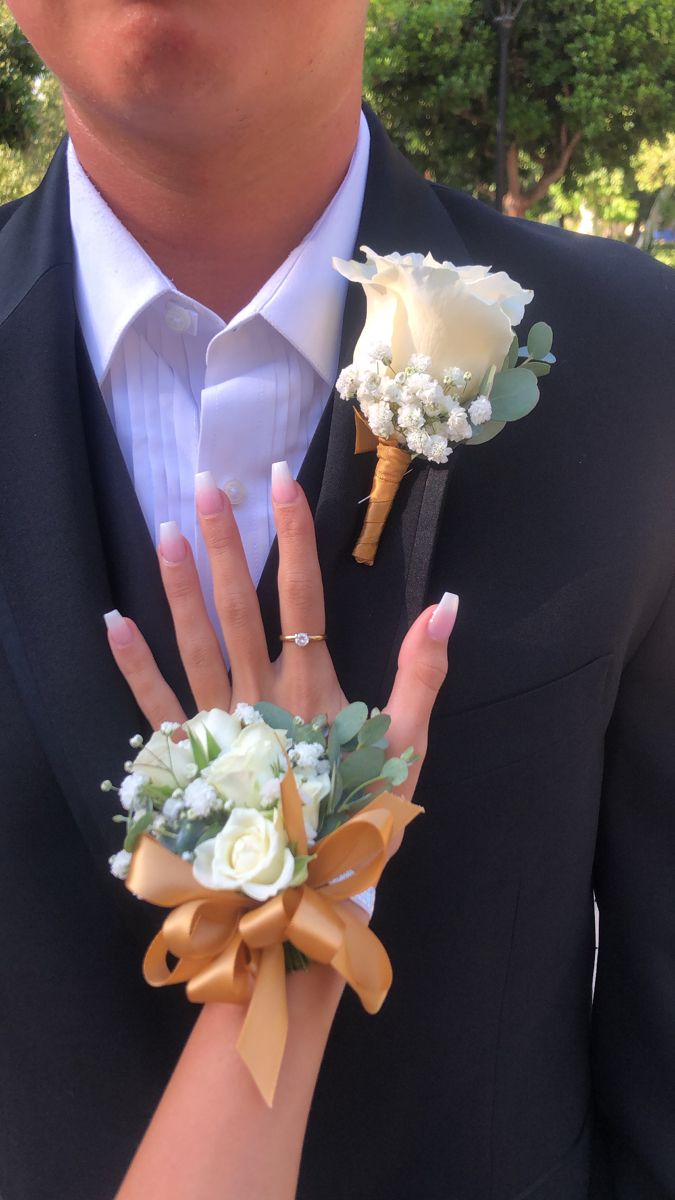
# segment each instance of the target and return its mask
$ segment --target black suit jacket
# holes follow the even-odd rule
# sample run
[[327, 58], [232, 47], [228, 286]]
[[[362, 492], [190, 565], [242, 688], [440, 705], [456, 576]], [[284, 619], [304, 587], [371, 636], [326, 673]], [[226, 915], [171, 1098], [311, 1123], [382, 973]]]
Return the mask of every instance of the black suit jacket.
[[[350, 556], [372, 470], [368, 456], [354, 458], [350, 406], [336, 398], [324, 415], [301, 473], [314, 510], [326, 590], [328, 640], [347, 695], [382, 705], [393, 677], [398, 644], [413, 615], [448, 588], [461, 594], [460, 616], [450, 646], [450, 671], [435, 712], [420, 797], [427, 810], [380, 886], [374, 924], [393, 957], [395, 983], [381, 1015], [370, 1019], [347, 994], [332, 1033], [312, 1110], [298, 1196], [314, 1200], [664, 1200], [675, 1195], [675, 869], [673, 536], [675, 528], [674, 275], [634, 250], [499, 216], [476, 201], [419, 179], [371, 118], [372, 153], [359, 239], [380, 251], [430, 250], [440, 259], [491, 264], [536, 290], [526, 320], [545, 319], [555, 327], [558, 360], [533, 414], [481, 448], [456, 451], [447, 470], [417, 465], [403, 484], [373, 569], [356, 566]], [[0, 212], [0, 928], [0, 1194], [4, 1200], [103, 1200], [112, 1196], [196, 1015], [177, 988], [154, 993], [140, 979], [141, 956], [158, 914], [130, 898], [106, 870], [119, 836], [99, 779], [117, 775], [141, 720], [107, 652], [101, 614], [114, 606], [136, 617], [169, 679], [189, 704], [150, 540], [91, 371], [75, 314], [64, 153], [60, 150], [41, 189]], [[349, 286], [341, 360], [348, 362], [364, 315], [361, 289]], [[273, 552], [259, 589], [271, 645], [278, 635]], [[593, 886], [601, 912], [601, 944], [593, 1017]]]

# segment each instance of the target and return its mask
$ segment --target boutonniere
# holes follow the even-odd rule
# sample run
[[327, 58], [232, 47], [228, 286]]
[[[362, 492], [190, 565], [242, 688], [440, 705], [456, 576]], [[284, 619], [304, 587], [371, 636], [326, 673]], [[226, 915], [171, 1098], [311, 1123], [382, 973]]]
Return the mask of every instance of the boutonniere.
[[354, 361], [340, 373], [336, 387], [341, 398], [355, 402], [356, 436], [355, 453], [377, 450], [377, 460], [365, 521], [353, 554], [357, 562], [373, 565], [384, 526], [402, 479], [416, 457], [443, 466], [457, 444], [480, 445], [494, 438], [508, 423], [530, 413], [539, 400], [538, 378], [547, 374], [555, 360], [551, 352], [553, 333], [542, 321], [531, 327], [525, 347], [514, 332], [534, 294], [503, 273], [480, 266], [455, 267], [451, 262], [438, 263], [430, 254], [378, 255], [364, 245], [365, 263], [334, 258], [333, 266], [350, 281], [363, 285], [367, 301], [366, 321], [354, 353]]

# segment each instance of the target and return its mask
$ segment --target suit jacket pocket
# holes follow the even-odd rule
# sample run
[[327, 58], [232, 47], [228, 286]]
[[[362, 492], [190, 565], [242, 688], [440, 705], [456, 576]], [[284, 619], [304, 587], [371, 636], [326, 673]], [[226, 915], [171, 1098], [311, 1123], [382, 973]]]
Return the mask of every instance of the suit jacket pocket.
[[567, 674], [522, 693], [452, 714], [436, 714], [431, 721], [429, 766], [433, 772], [439, 750], [446, 763], [450, 755], [453, 779], [457, 781], [513, 765], [532, 756], [550, 753], [571, 739], [587, 737], [602, 738], [606, 727], [605, 707], [612, 656], [608, 654], [596, 658]]

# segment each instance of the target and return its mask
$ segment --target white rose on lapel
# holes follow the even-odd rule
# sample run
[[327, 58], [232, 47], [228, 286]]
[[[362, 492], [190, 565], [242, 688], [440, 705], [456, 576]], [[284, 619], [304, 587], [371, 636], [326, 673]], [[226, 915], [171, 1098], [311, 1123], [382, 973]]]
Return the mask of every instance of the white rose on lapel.
[[525, 306], [533, 299], [533, 292], [522, 287], [503, 272], [492, 274], [483, 266], [457, 267], [448, 262], [439, 263], [430, 255], [393, 253], [382, 256], [363, 246], [366, 263], [334, 259], [334, 266], [346, 278], [363, 286], [367, 300], [366, 322], [354, 352], [354, 366], [366, 369], [372, 360], [373, 345], [384, 345], [391, 348], [393, 373], [404, 370], [414, 354], [430, 359], [427, 370], [435, 379], [441, 379], [450, 367], [471, 375], [462, 397], [467, 400], [476, 396], [487, 370], [493, 365], [498, 371], [508, 353], [513, 337], [513, 327], [523, 319]]
[[344, 277], [363, 286], [367, 302], [366, 322], [355, 348], [353, 362], [342, 370], [336, 382], [337, 393], [348, 402], [355, 401], [356, 454], [376, 450], [377, 458], [367, 512], [352, 557], [372, 567], [396, 493], [414, 458], [422, 458], [435, 465], [446, 465], [455, 444], [481, 445], [498, 435], [509, 421], [518, 420], [532, 411], [539, 399], [538, 378], [547, 374], [555, 360], [551, 352], [553, 330], [544, 321], [533, 325], [523, 348], [514, 332], [534, 294], [503, 273], [481, 266], [460, 267], [415, 253], [379, 255], [364, 246], [365, 263], [333, 259], [333, 265]]

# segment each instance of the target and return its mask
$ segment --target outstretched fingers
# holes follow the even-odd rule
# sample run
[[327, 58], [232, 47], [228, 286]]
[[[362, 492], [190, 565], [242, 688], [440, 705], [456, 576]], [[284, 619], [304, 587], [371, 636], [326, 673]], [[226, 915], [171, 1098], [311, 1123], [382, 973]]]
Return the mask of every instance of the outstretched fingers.
[[179, 651], [198, 709], [229, 708], [231, 693], [230, 682], [218, 641], [207, 611], [191, 548], [174, 521], [161, 524], [158, 557], [163, 584], [172, 614]]
[[282, 636], [289, 639], [296, 635], [309, 635], [309, 643], [302, 637], [295, 643], [284, 639], [282, 655], [277, 664], [277, 672], [282, 672], [287, 699], [294, 711], [310, 717], [318, 711], [326, 711], [331, 716], [342, 707], [343, 699], [326, 643], [322, 638], [325, 633], [325, 613], [322, 578], [318, 557], [314, 524], [310, 508], [302, 489], [293, 479], [286, 462], [275, 463], [272, 472], [272, 495], [279, 550], [278, 586]]
[[202, 535], [207, 548], [213, 579], [215, 604], [229, 656], [237, 695], [251, 703], [263, 697], [269, 666], [266, 638], [255, 586], [251, 578], [242, 541], [229, 498], [217, 486], [210, 472], [202, 472], [196, 476], [196, 501]]
[[165, 721], [182, 723], [186, 718], [178, 699], [164, 679], [145, 640], [132, 620], [124, 617], [115, 609], [105, 615], [109, 644], [116, 663], [131, 690], [138, 705], [153, 729], [157, 729]]
[[406, 785], [400, 790], [408, 796], [412, 795], [427, 748], [429, 722], [434, 704], [447, 673], [447, 645], [457, 617], [458, 597], [452, 593], [445, 593], [439, 604], [425, 609], [410, 628], [403, 642], [399, 653], [397, 673], [386, 710], [391, 717], [390, 746], [394, 754], [399, 754], [412, 745], [418, 758], [411, 771]]

